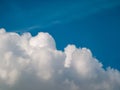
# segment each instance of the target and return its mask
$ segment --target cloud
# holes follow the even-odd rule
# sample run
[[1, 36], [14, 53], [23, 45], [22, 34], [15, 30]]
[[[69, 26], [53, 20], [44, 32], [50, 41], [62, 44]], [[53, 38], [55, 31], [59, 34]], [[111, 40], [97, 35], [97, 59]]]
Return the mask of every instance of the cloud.
[[71, 3], [71, 4], [64, 6], [63, 11], [62, 9], [60, 13], [59, 11], [59, 15], [61, 16], [60, 18], [62, 19], [63, 23], [66, 23], [71, 22], [75, 20], [82, 19], [88, 16], [90, 16], [94, 14], [102, 12], [107, 9], [110, 9], [120, 6], [120, 1], [116, 0], [92, 0], [94, 1], [88, 0], [83, 0], [85, 1], [80, 1], [72, 3], [74, 2]]
[[120, 88], [120, 72], [117, 70], [109, 67], [105, 70], [102, 66], [102, 62], [101, 64], [96, 58], [94, 58], [90, 50], [86, 48], [78, 48], [77, 49], [75, 45], [69, 45], [62, 51], [56, 49], [56, 46], [54, 38], [48, 33], [41, 32], [36, 36], [32, 37], [30, 33], [25, 33], [22, 35], [12, 32], [6, 32], [5, 29], [0, 29], [0, 90], [119, 90]]

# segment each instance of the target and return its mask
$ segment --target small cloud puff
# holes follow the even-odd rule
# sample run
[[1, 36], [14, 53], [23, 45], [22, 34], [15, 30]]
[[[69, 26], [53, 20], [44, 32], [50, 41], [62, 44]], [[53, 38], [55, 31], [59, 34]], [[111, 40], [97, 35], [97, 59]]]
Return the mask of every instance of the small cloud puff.
[[30, 33], [25, 33], [22, 35], [12, 32], [6, 32], [4, 29], [0, 29], [0, 90], [119, 90], [120, 88], [120, 72], [117, 70], [109, 67], [105, 70], [102, 66], [102, 65], [97, 59], [93, 57], [91, 52], [89, 49], [85, 48], [78, 48], [77, 49], [75, 45], [68, 45], [64, 50], [64, 51], [57, 50], [56, 47], [55, 41], [51, 35], [47, 33], [41, 32], [38, 35], [33, 37]]

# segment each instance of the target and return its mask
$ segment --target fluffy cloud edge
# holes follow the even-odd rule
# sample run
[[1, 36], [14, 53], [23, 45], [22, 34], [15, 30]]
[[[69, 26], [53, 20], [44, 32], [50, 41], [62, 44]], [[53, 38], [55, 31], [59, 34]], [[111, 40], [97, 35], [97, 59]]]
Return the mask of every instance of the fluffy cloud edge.
[[62, 90], [60, 89], [67, 90], [115, 90], [119, 90], [120, 88], [120, 73], [118, 70], [108, 67], [106, 71], [102, 66], [102, 65], [97, 59], [93, 57], [92, 53], [89, 49], [85, 48], [78, 48], [77, 49], [75, 45], [69, 45], [62, 51], [56, 49], [56, 44], [54, 39], [49, 33], [39, 32], [38, 35], [33, 37], [30, 33], [25, 33], [22, 35], [12, 32], [8, 32], [7, 33], [5, 29], [0, 29], [0, 80], [0, 84], [1, 90], [18, 90], [21, 88], [24, 90], [28, 89], [31, 90], [37, 90], [41, 89], [48, 90], [55, 89]]

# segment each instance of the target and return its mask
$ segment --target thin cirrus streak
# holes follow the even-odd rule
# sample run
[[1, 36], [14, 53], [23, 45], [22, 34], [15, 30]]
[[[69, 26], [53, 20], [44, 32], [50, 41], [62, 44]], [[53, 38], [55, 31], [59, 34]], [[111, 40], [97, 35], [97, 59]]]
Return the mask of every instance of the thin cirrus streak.
[[39, 29], [44, 29], [49, 28], [53, 26], [61, 23], [60, 21], [56, 20], [54, 21], [53, 21], [47, 24], [43, 25], [35, 25], [28, 27], [16, 30], [10, 30], [18, 33], [20, 33], [29, 32], [37, 29], [41, 30]]
[[96, 0], [92, 1], [87, 0], [83, 1], [81, 3], [81, 1], [76, 3], [72, 3], [68, 5], [66, 5], [66, 6], [61, 9], [63, 10], [58, 11], [58, 15], [60, 18], [60, 20], [63, 20], [63, 24], [65, 22], [71, 22], [75, 20], [76, 19], [81, 19], [85, 18], [85, 17], [90, 15], [93, 14], [100, 12], [101, 12], [106, 9], [109, 9], [114, 8], [118, 6], [120, 6], [120, 1], [118, 0]]
[[102, 67], [103, 65], [95, 58], [94, 58], [90, 49], [84, 48], [78, 48], [74, 45], [70, 45], [70, 44], [66, 47], [65, 47], [64, 51], [57, 50], [55, 41], [53, 37], [48, 33], [40, 32], [36, 36], [32, 37], [30, 33], [25, 33], [21, 35], [18, 34], [13, 32], [6, 32], [5, 29], [0, 29], [0, 90], [52, 90], [119, 90], [120, 88], [120, 72], [116, 69], [110, 68], [109, 66], [106, 70]]
[[[8, 11], [4, 11], [7, 12], [4, 14], [9, 14], [9, 16], [5, 17], [5, 15], [1, 18], [9, 18], [8, 21], [14, 19], [14, 22], [12, 22], [14, 26], [13, 25], [13, 29], [15, 25], [16, 27], [16, 23], [20, 23], [20, 27], [19, 24], [17, 27], [19, 31], [25, 30], [34, 30], [33, 28], [31, 29], [31, 26], [37, 28], [38, 28], [42, 29], [51, 27], [56, 25], [57, 24], [65, 24], [74, 21], [74, 20], [83, 19], [93, 14], [101, 12], [107, 9], [111, 9], [120, 6], [120, 1], [118, 0], [95, 0], [91, 1], [90, 0], [86, 0], [82, 1], [72, 1], [66, 2], [68, 1], [53, 2], [46, 4], [48, 3], [37, 4], [40, 6], [37, 6], [37, 5], [33, 7], [32, 5], [28, 6], [26, 4], [26, 7], [29, 7], [29, 11], [28, 9], [24, 9], [22, 4], [21, 4], [17, 2], [12, 3], [12, 5], [9, 5], [10, 10], [10, 14]], [[10, 16], [16, 16], [14, 17], [10, 18], [12, 17]], [[33, 22], [28, 22], [30, 20]], [[25, 25], [24, 24], [27, 23], [27, 26]], [[8, 22], [7, 22], [8, 24], [10, 23]], [[23, 24], [21, 24], [22, 22]]]
[[[64, 3], [57, 3], [57, 6], [56, 3], [51, 4], [47, 6], [45, 7], [47, 8], [43, 8], [45, 12], [44, 14], [43, 12], [44, 16], [39, 16], [41, 17], [40, 18], [42, 17], [42, 19], [40, 19], [40, 20], [41, 25], [44, 21], [44, 28], [50, 24], [52, 24], [48, 22], [51, 21], [49, 22], [54, 22], [54, 20], [56, 20], [60, 22], [60, 23], [57, 24], [61, 24], [62, 22], [62, 24], [71, 22], [77, 19], [82, 19], [92, 14], [99, 13], [97, 12], [102, 12], [103, 10], [108, 9], [114, 8], [118, 6], [120, 6], [120, 1], [118, 0], [94, 0], [92, 1], [87, 0], [83, 1], [79, 1], [69, 2], [67, 4], [67, 1], [64, 5]], [[35, 10], [34, 13], [39, 13], [39, 15], [41, 14], [41, 10], [39, 8]]]
[[[31, 27], [29, 28], [28, 26], [28, 31], [31, 31], [37, 28], [42, 29], [49, 28], [56, 25], [57, 24], [63, 24], [71, 22], [77, 19], [82, 19], [92, 14], [94, 14], [98, 12], [102, 12], [105, 9], [110, 9], [116, 7], [120, 5], [120, 1], [116, 0], [112, 1], [114, 0], [108, 1], [107, 0], [105, 1], [106, 0], [98, 1], [96, 0], [92, 2], [90, 1], [86, 1], [80, 2], [70, 3], [66, 5], [63, 5], [62, 7], [58, 5], [59, 6], [55, 8], [57, 8], [54, 12], [53, 8], [50, 8], [51, 11], [53, 11], [53, 13], [49, 13], [49, 16], [45, 15], [45, 17], [43, 17], [43, 20], [40, 21], [42, 21], [41, 24], [37, 25], [37, 27], [35, 26], [32, 27], [36, 27], [31, 29]], [[44, 21], [47, 21], [43, 23], [45, 24], [42, 24], [42, 23], [44, 19], [46, 19], [48, 19]]]

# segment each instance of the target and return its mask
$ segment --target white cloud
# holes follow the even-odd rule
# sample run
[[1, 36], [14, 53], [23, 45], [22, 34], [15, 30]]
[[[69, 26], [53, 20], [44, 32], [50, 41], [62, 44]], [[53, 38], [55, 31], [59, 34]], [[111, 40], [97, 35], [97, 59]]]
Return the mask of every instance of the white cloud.
[[30, 33], [24, 33], [24, 34], [20, 36], [19, 34], [15, 33], [7, 32], [3, 29], [1, 29], [0, 32], [0, 90], [120, 90], [120, 72], [117, 70], [110, 68], [110, 67], [106, 70], [102, 68], [102, 64], [95, 58], [93, 57], [91, 52], [89, 49], [85, 48], [77, 48], [73, 45], [68, 45], [65, 49], [65, 51], [61, 51], [56, 49], [55, 41], [52, 37], [52, 36], [47, 33], [40, 32], [37, 36], [33, 37], [32, 37]]
[[43, 47], [46, 48], [44, 47], [49, 48], [55, 49], [56, 48], [54, 39], [47, 33], [41, 33], [43, 32], [39, 33], [36, 37], [32, 37], [30, 41], [30, 45], [34, 47]]

